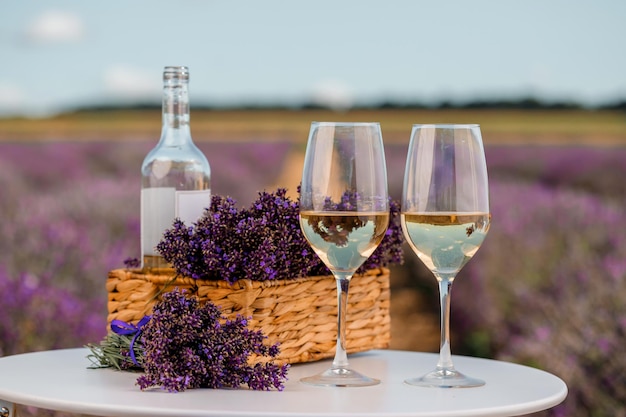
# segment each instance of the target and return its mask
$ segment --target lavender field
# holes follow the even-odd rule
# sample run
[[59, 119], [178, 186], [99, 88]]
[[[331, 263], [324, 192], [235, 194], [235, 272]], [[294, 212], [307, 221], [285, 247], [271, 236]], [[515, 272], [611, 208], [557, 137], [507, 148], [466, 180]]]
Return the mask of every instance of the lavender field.
[[[564, 416], [626, 416], [626, 357], [623, 353], [626, 337], [626, 214], [626, 149], [618, 147], [487, 146], [493, 223], [484, 246], [461, 273], [453, 292], [453, 348], [454, 352], [490, 357], [536, 366], [561, 376], [571, 391], [564, 404], [541, 414]], [[0, 290], [4, 297], [0, 307], [0, 356], [30, 351], [79, 346], [102, 339], [106, 331], [106, 295], [104, 284], [108, 270], [121, 267], [125, 258], [139, 256], [139, 167], [152, 142], [34, 142], [16, 143], [0, 142], [0, 212], [4, 220], [0, 225]], [[303, 149], [292, 142], [258, 143], [199, 143], [213, 167], [213, 193], [232, 196], [242, 204], [249, 204], [260, 190], [279, 187], [288, 156]], [[414, 307], [437, 312], [434, 280], [418, 266], [414, 255], [406, 251], [406, 265], [399, 269], [393, 288], [422, 292], [432, 305]], [[407, 145], [392, 144], [386, 147], [391, 194], [399, 199]], [[393, 327], [409, 329], [418, 324], [401, 315], [392, 316]], [[391, 347], [412, 348], [404, 342]]]

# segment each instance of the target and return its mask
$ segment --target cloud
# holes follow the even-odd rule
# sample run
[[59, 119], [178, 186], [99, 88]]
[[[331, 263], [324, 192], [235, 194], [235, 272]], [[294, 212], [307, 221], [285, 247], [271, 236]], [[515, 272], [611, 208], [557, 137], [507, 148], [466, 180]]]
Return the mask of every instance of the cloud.
[[35, 99], [27, 94], [25, 90], [15, 83], [0, 81], [0, 117], [24, 116], [29, 117], [47, 117], [54, 114], [54, 108], [40, 98]]
[[23, 91], [18, 86], [8, 83], [0, 82], [0, 114], [11, 114], [9, 115], [19, 114], [22, 110], [26, 101], [26, 97]]
[[161, 73], [157, 71], [150, 71], [128, 65], [118, 64], [107, 68], [104, 73], [104, 83], [107, 94], [116, 99], [121, 99], [126, 101], [149, 100], [159, 100], [161, 96]]
[[85, 37], [85, 27], [80, 17], [74, 13], [62, 11], [51, 10], [43, 13], [36, 17], [26, 28], [26, 37], [30, 42], [37, 43], [56, 43], [79, 42]]
[[343, 82], [335, 80], [325, 80], [314, 86], [311, 99], [312, 99], [313, 103], [336, 110], [346, 110], [353, 106], [353, 95], [349, 87]]

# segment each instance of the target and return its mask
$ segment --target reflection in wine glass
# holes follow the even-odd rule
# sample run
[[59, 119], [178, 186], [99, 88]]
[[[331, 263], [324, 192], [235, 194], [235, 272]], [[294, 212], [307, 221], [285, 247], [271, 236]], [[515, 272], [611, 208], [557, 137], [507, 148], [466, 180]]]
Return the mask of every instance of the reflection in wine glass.
[[479, 249], [489, 229], [490, 220], [487, 171], [480, 129], [478, 125], [414, 125], [409, 146], [404, 180], [401, 221], [404, 233], [411, 248], [437, 279], [439, 286], [441, 313], [441, 340], [439, 360], [435, 370], [423, 376], [405, 380], [407, 384], [421, 386], [450, 387], [472, 387], [484, 385], [484, 381], [466, 376], [455, 369], [451, 357], [449, 330], [450, 292], [457, 274]]
[[337, 281], [338, 313], [336, 353], [331, 367], [320, 374], [301, 379], [307, 384], [329, 386], [362, 386], [378, 384], [378, 380], [363, 375], [351, 369], [347, 360], [345, 329], [347, 300], [350, 281], [356, 271], [375, 250], [384, 237], [389, 221], [389, 207], [385, 161], [381, 131], [378, 123], [346, 123], [314, 122], [311, 126], [305, 158], [300, 199], [300, 224], [304, 235], [315, 252], [332, 272]]

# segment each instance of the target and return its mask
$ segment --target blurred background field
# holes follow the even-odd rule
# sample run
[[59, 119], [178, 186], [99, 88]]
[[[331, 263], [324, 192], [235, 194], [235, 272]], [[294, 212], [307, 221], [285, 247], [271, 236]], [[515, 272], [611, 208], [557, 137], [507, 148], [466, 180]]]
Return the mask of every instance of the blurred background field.
[[[293, 193], [299, 180], [309, 125], [312, 120], [378, 121], [382, 124], [391, 196], [399, 200], [411, 124], [425, 122], [470, 122], [481, 123], [488, 161], [493, 224], [485, 244], [460, 275], [453, 292], [453, 352], [509, 360], [554, 372], [567, 382], [571, 393], [563, 404], [542, 415], [589, 416], [626, 416], [626, 356], [622, 354], [626, 335], [626, 240], [622, 225], [626, 224], [626, 113], [616, 111], [568, 110], [402, 109], [365, 109], [337, 112], [326, 110], [204, 110], [192, 111], [192, 136], [211, 162], [213, 193], [233, 196], [242, 206], [252, 202], [258, 191], [286, 187]], [[77, 112], [44, 119], [0, 118], [0, 210], [5, 221], [0, 224], [0, 291], [4, 295], [0, 308], [0, 355], [77, 346], [101, 340], [106, 331], [106, 292], [104, 287], [107, 271], [123, 266], [123, 259], [139, 256], [139, 170], [143, 157], [157, 142], [160, 131], [159, 109]], [[435, 281], [407, 248], [404, 265], [392, 268], [392, 349], [438, 351], [439, 330]], [[23, 412], [42, 415], [45, 411], [29, 409]]]
[[[194, 140], [198, 142], [240, 141], [283, 141], [305, 145], [311, 121], [377, 121], [381, 123], [385, 142], [397, 144], [407, 143], [411, 125], [415, 123], [480, 123], [486, 145], [522, 144], [527, 145], [625, 145], [626, 129], [623, 105], [604, 110], [591, 110], [578, 107], [550, 109], [537, 102], [534, 109], [522, 109], [523, 101], [510, 103], [514, 107], [509, 109], [427, 108], [378, 107], [336, 111], [325, 109], [272, 108], [242, 109], [198, 108], [194, 106], [191, 117]], [[145, 109], [130, 108], [124, 109], [116, 108], [75, 111], [48, 118], [0, 117], [0, 141], [11, 142], [26, 140], [40, 142], [60, 140], [65, 141], [134, 141], [143, 140], [152, 141], [159, 136], [161, 119], [160, 109], [146, 107]]]

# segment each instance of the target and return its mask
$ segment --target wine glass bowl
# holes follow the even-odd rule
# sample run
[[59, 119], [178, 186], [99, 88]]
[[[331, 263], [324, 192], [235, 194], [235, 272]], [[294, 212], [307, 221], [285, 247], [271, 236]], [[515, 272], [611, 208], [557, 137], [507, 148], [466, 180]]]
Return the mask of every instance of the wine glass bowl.
[[379, 123], [354, 123], [312, 122], [305, 157], [300, 196], [300, 224], [302, 232], [314, 251], [336, 278], [338, 307], [337, 324], [337, 339], [335, 356], [331, 367], [318, 375], [303, 378], [302, 382], [313, 385], [345, 387], [350, 386], [365, 386], [379, 384], [379, 380], [363, 375], [349, 367], [347, 356], [345, 331], [347, 299], [350, 281], [357, 270], [375, 250], [382, 240], [387, 229], [390, 217], [385, 159]]
[[441, 316], [441, 338], [439, 360], [435, 370], [423, 376], [404, 380], [409, 385], [443, 387], [472, 387], [484, 385], [484, 381], [466, 376], [456, 370], [452, 362], [449, 333], [450, 303], [450, 291], [458, 273], [479, 249], [489, 229], [491, 217], [489, 210], [488, 183], [486, 163], [479, 125], [438, 124], [434, 125], [413, 125], [407, 157], [403, 190], [401, 220], [403, 231], [410, 247], [433, 274], [439, 285]]

